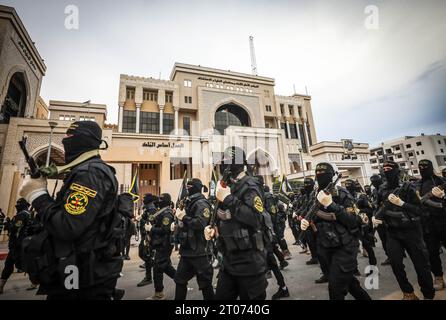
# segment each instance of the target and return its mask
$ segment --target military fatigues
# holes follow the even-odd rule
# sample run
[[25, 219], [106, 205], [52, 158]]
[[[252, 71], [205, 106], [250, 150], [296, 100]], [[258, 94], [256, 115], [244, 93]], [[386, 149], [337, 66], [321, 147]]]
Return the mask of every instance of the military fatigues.
[[1, 280], [6, 280], [10, 277], [14, 270], [14, 265], [18, 270], [23, 269], [21, 255], [22, 242], [25, 237], [28, 236], [28, 230], [31, 224], [31, 218], [29, 210], [22, 210], [16, 214], [6, 227], [9, 234], [8, 250], [8, 254], [5, 261], [4, 268], [1, 275]]
[[[423, 221], [424, 240], [428, 249], [432, 273], [437, 277], [443, 276], [443, 270], [439, 252], [442, 244], [446, 246], [446, 201], [432, 196], [429, 200], [423, 201], [422, 205], [423, 215]], [[416, 188], [419, 195], [423, 197], [431, 191], [435, 187], [444, 184], [446, 180], [437, 176], [432, 176], [432, 178], [425, 181], [421, 180], [416, 183]]]
[[40, 286], [39, 293], [48, 294], [48, 299], [110, 299], [123, 265], [122, 259], [118, 258], [105, 257], [105, 251], [109, 250], [108, 243], [103, 242], [109, 220], [113, 218], [117, 195], [117, 182], [114, 169], [106, 164], [98, 157], [94, 157], [73, 168], [65, 179], [62, 188], [54, 201], [48, 194], [38, 197], [32, 204], [36, 210], [39, 218], [45, 229], [52, 237], [56, 257], [62, 259], [58, 267], [62, 274], [65, 265], [76, 265], [79, 270], [79, 290], [66, 290], [63, 281], [57, 281], [52, 285]]
[[[313, 261], [319, 261], [317, 250], [317, 234], [311, 226], [310, 227], [305, 233], [304, 239], [310, 250], [311, 256]], [[304, 194], [302, 195], [296, 211], [299, 216], [303, 218], [306, 215], [310, 205], [311, 205], [311, 200], [313, 197], [313, 193], [309, 194]]]
[[[435, 294], [429, 261], [428, 251], [424, 242], [420, 218], [420, 201], [413, 187], [408, 183], [401, 183], [396, 189], [388, 188], [386, 183], [380, 187], [378, 195], [378, 204], [380, 207], [376, 214], [376, 218], [384, 221], [387, 226], [387, 253], [390, 259], [393, 272], [403, 293], [413, 293], [414, 289], [408, 280], [403, 262], [404, 249], [408, 253], [414, 265], [422, 292], [425, 298], [432, 299]], [[401, 207], [394, 205], [389, 202], [388, 197], [392, 193], [400, 197], [406, 203]]]
[[295, 208], [298, 207], [301, 199], [301, 196], [297, 196], [292, 199], [291, 198], [290, 206], [287, 208], [286, 215], [288, 219], [288, 224], [292, 232], [293, 236], [295, 240], [295, 244], [299, 243], [298, 242], [300, 230], [299, 228], [299, 224], [293, 217], [293, 213]]
[[267, 283], [265, 273], [267, 268], [266, 259], [266, 251], [264, 247], [262, 227], [263, 200], [262, 196], [263, 192], [262, 188], [254, 177], [246, 175], [231, 187], [231, 194], [226, 197], [222, 205], [222, 209], [228, 209], [231, 216], [225, 215], [224, 219], [219, 215], [218, 226], [219, 230], [218, 245], [223, 257], [223, 262], [220, 270], [216, 293], [216, 300], [234, 300], [238, 297], [243, 300], [265, 299]]
[[175, 270], [172, 265], [171, 260], [171, 254], [174, 246], [171, 243], [171, 234], [170, 227], [174, 220], [174, 215], [172, 209], [169, 207], [164, 207], [157, 212], [153, 224], [153, 226], [150, 232], [151, 242], [155, 251], [154, 264], [154, 284], [156, 292], [162, 292], [164, 288], [163, 283], [163, 275], [164, 273], [174, 280], [175, 275]]
[[155, 205], [152, 202], [144, 206], [144, 211], [140, 220], [140, 232], [141, 238], [139, 246], [139, 257], [143, 260], [145, 264], [146, 278], [148, 280], [152, 280], [152, 270], [154, 262], [153, 260], [154, 252], [152, 246], [150, 242], [150, 238], [147, 233], [145, 229], [146, 224], [150, 223], [151, 216], [156, 213], [157, 210]]
[[213, 273], [213, 269], [209, 261], [208, 253], [206, 251], [206, 246], [207, 242], [203, 235], [204, 228], [208, 225], [210, 217], [210, 205], [202, 193], [197, 193], [187, 198], [185, 205], [186, 216], [179, 223], [178, 239], [180, 246], [179, 253], [181, 257], [179, 263], [175, 277], [176, 287], [175, 300], [185, 300], [187, 293], [187, 284], [195, 275], [200, 290], [202, 290], [204, 300], [213, 300], [214, 294], [212, 285]]
[[[387, 227], [385, 223], [384, 223], [377, 226], [376, 229], [377, 232], [381, 241], [383, 249], [387, 257], [388, 257], [387, 248]], [[378, 209], [378, 189], [374, 188], [372, 191], [371, 199], [373, 211], [373, 215], [375, 215]]]
[[279, 249], [279, 245], [281, 250], [288, 250], [286, 242], [284, 238], [284, 233], [286, 217], [286, 214], [278, 209], [277, 203], [277, 199], [269, 192], [265, 192], [264, 199], [265, 202], [264, 205], [265, 210], [269, 213], [271, 221], [273, 237], [272, 238], [272, 251], [279, 261], [281, 265], [285, 265], [285, 259], [282, 252]]
[[362, 245], [364, 249], [367, 253], [370, 265], [376, 265], [377, 261], [375, 253], [373, 248], [375, 245], [375, 239], [373, 233], [372, 216], [373, 218], [373, 210], [372, 206], [368, 200], [366, 194], [362, 193], [357, 193], [353, 196], [355, 196], [356, 202], [356, 206], [361, 213], [366, 214], [368, 219], [368, 223], [363, 225], [361, 229], [360, 238]]
[[[354, 273], [357, 268], [357, 254], [359, 245], [358, 238], [359, 229], [363, 221], [354, 213], [354, 200], [350, 193], [344, 188], [338, 188], [336, 193], [333, 197], [333, 202], [327, 209], [323, 208], [321, 210], [322, 214], [318, 212], [314, 220], [318, 232], [317, 243], [317, 249], [320, 261], [328, 268], [329, 296], [330, 300], [343, 300], [348, 292], [356, 299], [369, 300], [370, 298], [366, 291], [361, 287], [359, 281], [354, 277]], [[331, 218], [327, 218], [327, 213], [331, 214]]]

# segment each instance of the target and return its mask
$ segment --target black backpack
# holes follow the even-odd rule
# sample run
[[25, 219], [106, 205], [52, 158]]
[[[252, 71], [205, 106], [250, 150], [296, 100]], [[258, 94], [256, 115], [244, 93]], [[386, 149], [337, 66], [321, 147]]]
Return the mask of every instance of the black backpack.
[[[53, 285], [56, 283], [62, 283], [65, 277], [63, 265], [70, 264], [68, 261], [63, 261], [57, 257], [52, 236], [43, 228], [39, 232], [24, 239], [22, 243], [22, 258], [24, 271], [29, 274], [31, 281], [44, 285]], [[131, 195], [127, 194], [121, 194], [115, 200], [115, 204], [114, 208], [109, 215], [103, 216], [98, 216], [98, 219], [104, 219], [100, 225], [100, 230], [99, 235], [104, 235], [97, 237], [92, 250], [96, 252], [101, 261], [108, 261], [118, 259], [123, 259], [120, 255], [121, 251], [122, 239], [124, 235], [124, 230], [122, 224], [122, 215], [133, 216], [133, 200]]]

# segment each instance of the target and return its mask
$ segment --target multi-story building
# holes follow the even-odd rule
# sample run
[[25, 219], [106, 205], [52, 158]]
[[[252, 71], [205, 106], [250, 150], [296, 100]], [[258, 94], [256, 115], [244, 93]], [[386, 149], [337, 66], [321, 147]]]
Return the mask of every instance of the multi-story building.
[[426, 135], [422, 134], [419, 136], [407, 136], [383, 142], [381, 145], [370, 150], [370, 161], [374, 173], [378, 173], [385, 159], [391, 160], [396, 162], [411, 175], [416, 177], [420, 177], [418, 166], [418, 162], [423, 159], [428, 159], [433, 163], [434, 169], [438, 174], [446, 165], [446, 136], [438, 134], [434, 135]]
[[274, 90], [274, 79], [265, 77], [180, 63], [175, 63], [169, 80], [162, 80], [124, 75], [120, 77], [118, 130], [108, 129], [103, 131], [108, 137], [109, 149], [103, 153], [103, 158], [116, 168], [119, 182], [124, 186], [130, 185], [132, 176], [138, 171], [141, 192], [169, 192], [176, 195], [184, 172], [188, 175], [200, 178], [205, 183], [209, 182], [214, 163], [219, 161], [225, 148], [231, 145], [237, 145], [245, 150], [249, 164], [256, 164], [257, 174], [263, 175], [267, 183], [271, 185], [273, 178], [283, 174], [289, 174], [302, 171], [300, 157], [307, 163], [310, 156], [309, 146], [317, 141], [311, 107], [311, 97], [304, 95], [276, 96]]

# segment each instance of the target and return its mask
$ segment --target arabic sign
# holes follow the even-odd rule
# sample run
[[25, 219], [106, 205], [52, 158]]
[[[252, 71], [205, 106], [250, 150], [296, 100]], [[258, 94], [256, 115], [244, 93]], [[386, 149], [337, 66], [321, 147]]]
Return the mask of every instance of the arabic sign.
[[142, 146], [144, 147], [153, 148], [158, 148], [156, 149], [163, 148], [172, 148], [170, 149], [177, 148], [184, 148], [184, 143], [168, 142], [166, 142], [158, 143], [154, 141], [150, 141], [148, 142], [144, 142]]
[[228, 84], [232, 85], [248, 87], [256, 88], [260, 87], [258, 85], [246, 83], [241, 82], [237, 82], [226, 80], [216, 79], [212, 78], [201, 77], [197, 78], [200, 80], [209, 81], [222, 84]]

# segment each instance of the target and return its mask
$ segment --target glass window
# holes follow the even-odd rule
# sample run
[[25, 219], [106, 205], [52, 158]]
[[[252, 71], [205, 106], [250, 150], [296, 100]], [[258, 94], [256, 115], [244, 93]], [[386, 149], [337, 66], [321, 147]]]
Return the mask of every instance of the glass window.
[[173, 93], [166, 93], [165, 96], [165, 102], [168, 103], [173, 103]]
[[186, 80], [188, 79], [184, 80], [184, 87], [192, 87], [192, 81], [190, 80]]
[[122, 128], [123, 132], [130, 133], [135, 133], [136, 131], [136, 111], [132, 111], [124, 110], [123, 115], [123, 121]]
[[417, 146], [421, 146], [422, 144], [420, 141], [416, 143]]
[[184, 116], [183, 119], [183, 129], [188, 133], [186, 134], [190, 134], [190, 117], [186, 116]]
[[283, 116], [284, 113], [284, 105], [282, 104], [280, 104], [280, 111]]
[[174, 114], [163, 113], [163, 134], [171, 134], [174, 130]]
[[286, 123], [281, 123], [281, 129], [284, 130], [286, 139], [289, 139], [288, 132], [286, 125]]
[[186, 178], [192, 178], [192, 158], [170, 158], [170, 180], [173, 180], [182, 179], [185, 171], [187, 172], [186, 176], [188, 177]]
[[127, 88], [126, 91], [126, 99], [129, 100], [133, 100], [135, 96], [135, 88]]
[[406, 148], [409, 149], [411, 148], [411, 144], [406, 144]]
[[62, 121], [66, 118], [65, 117], [64, 115], [59, 115], [59, 120]]
[[294, 139], [298, 139], [298, 136], [296, 124], [290, 124], [290, 133], [291, 137], [289, 138]]
[[149, 112], [140, 112], [140, 133], [157, 134], [159, 134], [159, 113]]
[[289, 114], [291, 115], [295, 115], [294, 114], [293, 106], [292, 105], [288, 105], [289, 110]]
[[297, 125], [299, 126], [300, 139], [301, 141], [302, 149], [304, 153], [308, 153], [308, 147], [306, 141], [304, 128], [302, 124]]

